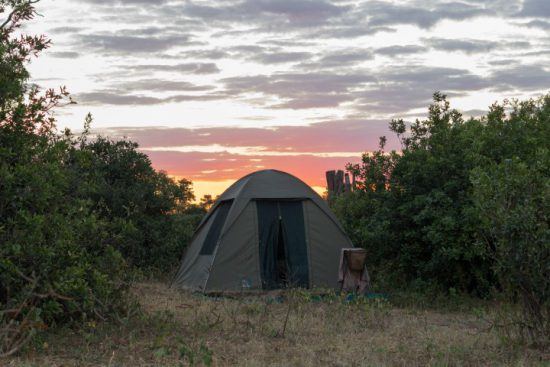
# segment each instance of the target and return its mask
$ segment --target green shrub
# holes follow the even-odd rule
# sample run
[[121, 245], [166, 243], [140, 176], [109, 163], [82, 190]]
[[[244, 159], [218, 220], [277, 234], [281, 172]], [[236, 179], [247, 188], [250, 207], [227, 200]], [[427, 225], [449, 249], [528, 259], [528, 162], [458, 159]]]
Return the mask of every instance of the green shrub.
[[0, 124], [0, 335], [4, 345], [0, 345], [3, 351], [9, 351], [38, 327], [48, 327], [59, 324], [76, 323], [89, 318], [106, 318], [125, 308], [126, 286], [124, 280], [127, 265], [119, 252], [113, 248], [107, 231], [108, 223], [95, 216], [87, 200], [71, 197], [71, 177], [62, 162], [66, 161], [70, 142], [50, 134], [41, 135], [22, 131]]
[[100, 136], [89, 142], [86, 130], [84, 135], [79, 137], [77, 146], [71, 150], [71, 158], [68, 167], [75, 177], [73, 185], [73, 196], [89, 202], [95, 214], [109, 224], [107, 230], [111, 233], [112, 245], [121, 252], [130, 265], [146, 272], [165, 272], [174, 268], [179, 262], [180, 257], [204, 211], [199, 209], [199, 215], [192, 213], [197, 211], [196, 206], [190, 203], [194, 198], [191, 183], [184, 179], [176, 182], [164, 173], [155, 171], [148, 157], [139, 151], [136, 143], [124, 140], [115, 141]]
[[116, 316], [128, 308], [128, 276], [130, 267], [167, 270], [175, 266], [203, 211], [190, 204], [193, 197], [190, 181], [175, 182], [165, 174], [154, 170], [148, 158], [137, 150], [137, 144], [127, 141], [113, 141], [100, 137], [89, 141], [88, 134], [91, 117], [86, 120], [84, 134], [77, 137], [66, 131], [59, 135], [51, 111], [69, 96], [65, 89], [42, 91], [36, 86], [29, 86], [26, 65], [30, 58], [50, 45], [44, 36], [16, 36], [17, 29], [34, 15], [33, 2], [22, 0], [0, 0], [0, 14], [8, 10], [12, 13], [0, 28], [0, 331], [0, 356], [15, 354], [38, 330], [63, 325], [76, 326], [89, 319], [108, 319]]
[[[492, 241], [493, 250], [485, 244], [485, 234], [496, 222], [487, 223], [487, 216], [493, 209], [480, 210], [480, 189], [488, 190], [488, 183], [472, 182], [472, 174], [486, 171], [492, 173], [488, 181], [501, 188], [504, 178], [493, 169], [508, 159], [531, 168], [536, 161], [539, 165], [537, 178], [548, 180], [548, 160], [540, 158], [548, 153], [550, 130], [550, 94], [540, 99], [521, 102], [506, 102], [502, 105], [494, 104], [484, 118], [464, 120], [458, 111], [451, 109], [445, 95], [436, 92], [426, 120], [417, 120], [408, 127], [403, 120], [393, 120], [389, 127], [399, 136], [403, 149], [399, 152], [384, 152], [385, 137], [381, 139], [381, 149], [371, 154], [364, 154], [360, 164], [348, 166], [348, 170], [357, 176], [358, 183], [357, 190], [334, 199], [331, 204], [355, 244], [368, 249], [373, 278], [383, 282], [386, 287], [407, 288], [420, 284], [430, 293], [436, 291], [446, 293], [449, 289], [484, 296], [490, 296], [492, 289], [503, 287], [502, 271], [495, 267], [497, 241]], [[538, 257], [516, 259], [516, 264], [506, 263], [503, 269], [527, 265], [531, 261], [544, 264], [541, 252]], [[524, 208], [535, 211], [535, 201], [540, 204], [546, 192], [538, 191], [538, 199], [525, 201]], [[524, 192], [510, 193], [511, 197], [521, 198], [531, 190], [525, 186]], [[548, 242], [541, 231], [531, 236], [539, 241]], [[531, 229], [526, 227], [517, 229], [517, 236]], [[498, 221], [508, 220], [506, 215], [498, 214]], [[544, 292], [538, 284], [536, 292]]]
[[474, 198], [478, 209], [481, 224], [480, 233], [484, 239], [501, 287], [508, 301], [520, 305], [519, 309], [511, 308], [506, 321], [500, 324], [506, 325], [507, 333], [536, 344], [548, 345], [550, 332], [550, 230], [549, 226], [550, 200], [550, 179], [548, 170], [550, 166], [550, 151], [546, 148], [540, 147], [534, 160], [528, 164], [517, 159], [512, 159], [481, 169], [477, 169], [471, 174], [474, 185]]

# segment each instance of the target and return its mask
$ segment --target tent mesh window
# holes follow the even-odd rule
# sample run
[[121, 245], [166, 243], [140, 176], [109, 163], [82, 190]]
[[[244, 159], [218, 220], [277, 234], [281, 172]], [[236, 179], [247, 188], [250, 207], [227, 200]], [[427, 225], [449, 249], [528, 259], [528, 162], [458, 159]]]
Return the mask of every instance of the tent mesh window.
[[260, 263], [263, 289], [273, 289], [288, 286], [308, 287], [309, 279], [307, 247], [305, 237], [305, 226], [303, 212], [302, 201], [256, 200], [258, 219], [258, 228], [260, 244]]
[[214, 215], [213, 223], [212, 224], [200, 251], [200, 255], [212, 255], [217, 245], [221, 231], [225, 223], [228, 214], [232, 204], [232, 200], [228, 200], [226, 201], [222, 201], [216, 209]]

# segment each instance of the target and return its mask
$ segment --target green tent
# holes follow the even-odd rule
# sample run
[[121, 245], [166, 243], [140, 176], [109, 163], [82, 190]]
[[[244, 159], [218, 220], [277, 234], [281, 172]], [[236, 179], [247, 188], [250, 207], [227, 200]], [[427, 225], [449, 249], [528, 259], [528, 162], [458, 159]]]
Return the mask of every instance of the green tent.
[[207, 292], [273, 289], [287, 287], [313, 287], [336, 288], [337, 284], [340, 252], [343, 247], [352, 247], [351, 242], [323, 199], [306, 184], [290, 174], [275, 170], [262, 170], [243, 177], [227, 189], [216, 202], [198, 227], [186, 252], [173, 283], [175, 287]]

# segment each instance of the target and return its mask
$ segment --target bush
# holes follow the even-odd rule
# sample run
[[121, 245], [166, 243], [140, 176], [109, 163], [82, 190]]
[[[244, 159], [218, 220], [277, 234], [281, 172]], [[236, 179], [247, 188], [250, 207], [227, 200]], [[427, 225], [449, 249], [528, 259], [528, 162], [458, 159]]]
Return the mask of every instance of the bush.
[[471, 174], [474, 185], [474, 198], [478, 209], [481, 224], [480, 233], [484, 238], [499, 284], [508, 300], [520, 306], [519, 312], [513, 308], [505, 329], [517, 331], [514, 334], [535, 344], [548, 345], [550, 332], [550, 234], [548, 213], [550, 213], [550, 179], [548, 175], [548, 168], [550, 164], [548, 149], [541, 148], [531, 166], [517, 159], [511, 159], [484, 169], [477, 169]]
[[[136, 143], [124, 140], [114, 141], [100, 136], [92, 141], [87, 140], [87, 130], [78, 140], [78, 146], [72, 150], [69, 167], [76, 179], [73, 185], [73, 193], [76, 197], [89, 202], [95, 214], [109, 224], [107, 229], [112, 235], [112, 245], [121, 252], [130, 265], [146, 272], [165, 272], [171, 270], [177, 265], [185, 247], [201, 217], [190, 213], [197, 208], [191, 202], [194, 198], [191, 182], [183, 179], [176, 183], [164, 173], [155, 171], [148, 157], [139, 151]], [[87, 125], [91, 122], [89, 117]]]
[[[493, 190], [504, 185], [504, 178], [494, 170], [508, 159], [531, 168], [538, 161], [537, 176], [541, 182], [548, 179], [548, 160], [540, 158], [548, 154], [548, 145], [550, 110], [550, 95], [540, 99], [521, 102], [506, 102], [502, 105], [495, 104], [484, 118], [464, 120], [458, 111], [452, 109], [444, 94], [436, 93], [426, 120], [417, 120], [408, 128], [403, 120], [393, 120], [389, 127], [399, 136], [403, 148], [401, 152], [384, 152], [384, 137], [378, 152], [363, 155], [361, 164], [346, 167], [359, 179], [358, 190], [338, 197], [331, 204], [355, 243], [369, 250], [373, 278], [383, 278], [391, 287], [406, 288], [420, 284], [427, 289], [446, 293], [450, 289], [482, 296], [489, 296], [493, 288], [503, 287], [503, 270], [495, 271], [496, 252], [486, 245], [485, 234], [497, 222], [487, 222], [487, 215], [500, 221], [508, 221], [507, 216], [500, 212], [491, 212], [494, 208], [481, 211], [481, 189], [496, 195], [487, 185], [490, 181], [496, 185]], [[540, 213], [543, 208], [536, 209], [535, 202], [541, 206], [547, 191], [532, 191], [525, 186], [522, 193], [508, 193], [518, 200], [528, 194], [538, 196], [523, 202], [525, 208]], [[503, 269], [518, 268], [520, 262], [525, 266], [531, 261], [545, 264], [543, 253], [539, 253], [536, 258], [517, 258], [518, 264], [506, 263]], [[538, 218], [538, 232], [531, 235], [539, 241], [548, 242], [540, 226], [544, 218]], [[478, 177], [481, 172], [491, 172], [492, 176], [484, 181], [480, 179], [473, 183], [472, 176]], [[517, 237], [530, 228], [517, 229]], [[487, 196], [487, 200], [496, 200], [496, 196]], [[483, 207], [490, 208], [489, 201], [485, 201]], [[490, 243], [495, 248], [499, 246], [495, 240]], [[537, 292], [544, 293], [538, 282]]]
[[33, 2], [25, 0], [0, 0], [0, 14], [10, 9], [11, 13], [0, 28], [0, 298], [0, 356], [15, 354], [39, 330], [61, 325], [78, 326], [85, 320], [114, 318], [128, 308], [128, 276], [130, 267], [167, 270], [176, 265], [202, 210], [190, 204], [193, 197], [191, 183], [183, 179], [176, 183], [165, 174], [154, 170], [148, 158], [137, 150], [137, 144], [127, 141], [113, 141], [100, 137], [91, 141], [87, 136], [92, 117], [86, 119], [84, 134], [77, 137], [66, 131], [62, 134], [57, 133], [51, 111], [69, 97], [64, 88], [42, 92], [37, 86], [28, 87], [28, 74], [25, 68], [28, 59], [50, 45], [45, 37], [15, 36], [17, 29], [34, 15]]
[[62, 163], [67, 159], [70, 142], [49, 133], [41, 135], [0, 124], [0, 251], [0, 338], [7, 345], [1, 345], [6, 352], [17, 346], [18, 340], [24, 341], [36, 327], [47, 327], [62, 323], [72, 323], [90, 318], [105, 318], [124, 307], [126, 285], [124, 284], [125, 262], [118, 251], [111, 245], [106, 231], [108, 223], [97, 217], [86, 200], [71, 197], [72, 178]]

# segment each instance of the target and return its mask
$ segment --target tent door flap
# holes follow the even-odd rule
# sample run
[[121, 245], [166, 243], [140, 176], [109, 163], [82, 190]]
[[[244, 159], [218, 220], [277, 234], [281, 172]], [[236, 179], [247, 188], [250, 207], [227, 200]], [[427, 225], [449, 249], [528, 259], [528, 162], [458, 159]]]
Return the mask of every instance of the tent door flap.
[[303, 209], [301, 201], [289, 201], [257, 200], [258, 225], [261, 275], [263, 289], [272, 289], [288, 287], [302, 287], [307, 288], [309, 284], [309, 271]]

